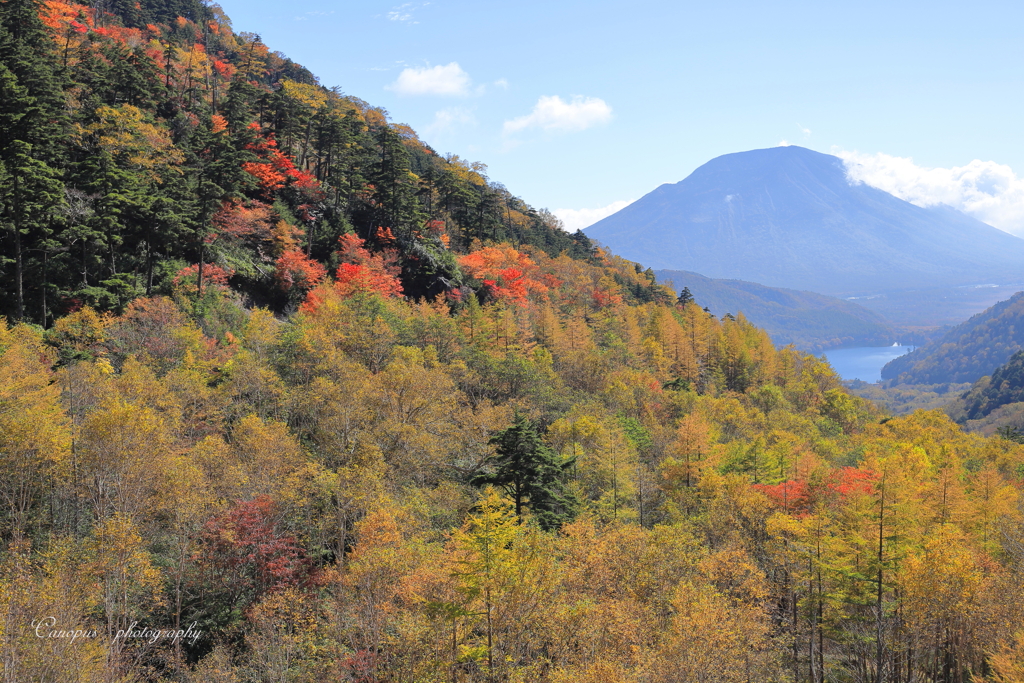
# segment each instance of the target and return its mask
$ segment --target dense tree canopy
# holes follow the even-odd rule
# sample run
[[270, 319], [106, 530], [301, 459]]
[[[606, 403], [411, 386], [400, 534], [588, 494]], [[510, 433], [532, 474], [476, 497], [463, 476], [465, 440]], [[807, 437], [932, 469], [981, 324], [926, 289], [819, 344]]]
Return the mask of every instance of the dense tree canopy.
[[496, 452], [491, 462], [493, 470], [476, 475], [473, 484], [492, 484], [502, 487], [512, 499], [518, 520], [522, 520], [527, 506], [542, 528], [549, 530], [556, 529], [573, 517], [577, 503], [572, 495], [564, 489], [565, 471], [575, 463], [572, 458], [564, 461], [543, 442], [536, 426], [524, 416], [517, 415], [512, 425], [493, 436], [490, 442], [496, 446]]
[[[651, 271], [604, 252], [486, 178], [483, 165], [439, 156], [377, 108], [329, 88], [250, 34], [235, 34], [218, 7], [194, 2], [94, 2], [0, 0], [0, 211], [5, 319], [0, 324], [0, 659], [6, 679], [20, 681], [450, 681], [958, 682], [1018, 680], [1024, 658], [1023, 445], [964, 433], [942, 413], [923, 411], [895, 418], [847, 393], [827, 363], [790, 348], [779, 349], [740, 315], [719, 319], [655, 283]], [[132, 625], [190, 634], [149, 639], [117, 637]]]
[[404, 293], [416, 298], [456, 292], [466, 284], [453, 256], [496, 241], [538, 247], [553, 257], [564, 251], [583, 258], [594, 253], [583, 234], [567, 235], [549, 212], [535, 210], [485, 176], [486, 166], [436, 154], [406, 126], [390, 122], [385, 111], [318, 83], [308, 71], [267, 48], [255, 34], [235, 34], [219, 8], [193, 1], [77, 4], [56, 0], [6, 0], [0, 4], [0, 219], [5, 316], [50, 326], [56, 317], [85, 305], [119, 314], [134, 297], [170, 292], [190, 267], [201, 299], [206, 270], [226, 276], [230, 287], [279, 312], [302, 303], [291, 275], [338, 267], [337, 238], [354, 233], [374, 255], [394, 250]]

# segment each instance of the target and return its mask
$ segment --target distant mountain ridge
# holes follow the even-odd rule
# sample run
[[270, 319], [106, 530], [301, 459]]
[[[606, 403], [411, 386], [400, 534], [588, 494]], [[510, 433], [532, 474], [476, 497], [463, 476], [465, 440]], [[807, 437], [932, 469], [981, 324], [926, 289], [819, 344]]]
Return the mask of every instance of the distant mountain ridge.
[[910, 289], [1024, 281], [1024, 241], [948, 207], [921, 208], [865, 184], [851, 184], [840, 158], [792, 146], [728, 154], [709, 161], [679, 183], [663, 185], [629, 206], [586, 229], [586, 234], [624, 257], [658, 269], [690, 270], [712, 278], [742, 279], [770, 286], [812, 291], [835, 296], [849, 296]]
[[768, 287], [757, 283], [727, 279], [713, 279], [694, 272], [673, 270], [657, 270], [654, 275], [661, 284], [672, 283], [677, 293], [687, 286], [699, 305], [708, 307], [710, 311], [719, 317], [727, 313], [742, 313], [751, 323], [766, 330], [774, 342], [781, 346], [792, 344], [802, 350], [816, 352], [829, 348], [858, 345], [870, 346], [887, 345], [893, 342], [894, 330], [881, 315], [848, 301], [810, 292]]
[[950, 330], [941, 338], [889, 362], [882, 370], [882, 380], [895, 380], [900, 384], [929, 384], [974, 382], [991, 373], [1006, 362], [1017, 351], [1024, 348], [1024, 292], [1018, 292], [1008, 299], [998, 303]]

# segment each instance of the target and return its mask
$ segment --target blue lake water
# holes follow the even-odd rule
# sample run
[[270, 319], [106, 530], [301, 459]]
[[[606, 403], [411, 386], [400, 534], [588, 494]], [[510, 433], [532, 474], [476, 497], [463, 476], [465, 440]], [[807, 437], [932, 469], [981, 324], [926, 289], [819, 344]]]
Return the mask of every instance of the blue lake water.
[[892, 359], [907, 353], [916, 348], [911, 346], [888, 346], [886, 347], [863, 347], [831, 350], [824, 353], [829, 362], [842, 379], [847, 380], [858, 379], [871, 383], [881, 380], [881, 368]]

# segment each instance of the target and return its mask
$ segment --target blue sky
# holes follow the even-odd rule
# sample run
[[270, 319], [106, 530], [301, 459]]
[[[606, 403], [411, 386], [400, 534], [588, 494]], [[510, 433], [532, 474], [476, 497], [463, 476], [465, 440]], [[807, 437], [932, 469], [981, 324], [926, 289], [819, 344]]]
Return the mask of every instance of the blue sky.
[[[267, 45], [309, 68], [323, 83], [387, 109], [395, 122], [411, 124], [434, 149], [488, 164], [490, 176], [533, 205], [558, 210], [593, 210], [641, 197], [662, 183], [679, 181], [704, 162], [725, 153], [790, 143], [841, 155], [858, 168], [859, 178], [917, 203], [947, 202], [1011, 232], [1024, 233], [1024, 162], [1024, 2], [669, 2], [658, 0], [569, 2], [432, 0], [425, 2], [302, 0], [286, 3], [257, 0], [222, 0], [236, 31], [258, 32]], [[598, 214], [562, 213], [570, 225]]]

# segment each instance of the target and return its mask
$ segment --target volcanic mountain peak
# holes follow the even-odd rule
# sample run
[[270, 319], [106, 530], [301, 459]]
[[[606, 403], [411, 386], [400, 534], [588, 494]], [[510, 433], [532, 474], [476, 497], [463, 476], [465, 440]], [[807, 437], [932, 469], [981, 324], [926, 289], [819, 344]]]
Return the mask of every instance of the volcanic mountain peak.
[[1020, 281], [1024, 276], [1024, 241], [947, 207], [921, 208], [873, 187], [849, 181], [842, 159], [799, 147], [787, 146], [729, 154], [708, 161], [680, 183], [663, 185], [634, 203], [588, 228], [585, 233], [625, 257], [656, 268], [696, 271], [709, 277], [742, 279], [772, 286], [809, 290], [843, 297], [911, 289]]

